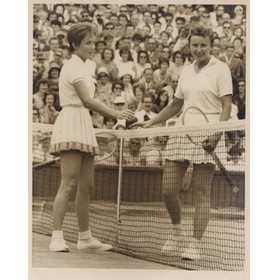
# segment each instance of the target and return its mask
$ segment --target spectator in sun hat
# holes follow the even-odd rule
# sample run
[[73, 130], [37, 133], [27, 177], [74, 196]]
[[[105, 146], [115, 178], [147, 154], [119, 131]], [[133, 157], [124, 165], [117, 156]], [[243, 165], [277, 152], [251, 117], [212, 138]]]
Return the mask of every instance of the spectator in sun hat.
[[103, 103], [109, 106], [110, 104], [110, 100], [112, 93], [111, 91], [112, 85], [110, 81], [109, 73], [106, 67], [99, 67], [97, 70], [97, 79], [96, 98], [97, 98]]
[[[114, 109], [118, 111], [120, 111], [124, 110], [127, 106], [126, 102], [123, 96], [117, 96], [114, 101], [113, 104], [114, 102]], [[115, 124], [114, 128], [115, 130], [118, 125], [123, 125], [125, 128], [126, 120], [120, 119], [118, 119], [116, 124]]]
[[130, 99], [134, 97], [132, 85], [135, 77], [135, 73], [133, 70], [129, 69], [126, 70], [121, 72], [120, 73], [120, 79], [123, 83], [124, 85], [123, 96], [126, 102]]
[[59, 40], [60, 47], [62, 44], [66, 44], [67, 40], [67, 31], [63, 28], [61, 28], [57, 31], [56, 36]]
[[241, 24], [241, 20], [245, 14], [244, 15], [244, 10], [242, 6], [241, 5], [237, 5], [236, 7], [235, 5], [234, 11], [234, 15], [231, 21], [233, 25], [239, 25]]

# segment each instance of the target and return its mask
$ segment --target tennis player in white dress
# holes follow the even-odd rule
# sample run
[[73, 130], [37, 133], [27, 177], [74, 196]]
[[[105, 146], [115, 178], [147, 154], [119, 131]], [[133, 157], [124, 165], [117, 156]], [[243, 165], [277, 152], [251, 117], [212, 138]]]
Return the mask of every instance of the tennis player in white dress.
[[133, 120], [134, 116], [133, 112], [129, 110], [117, 111], [106, 106], [98, 101], [93, 99], [95, 88], [90, 74], [85, 64], [86, 60], [92, 58], [94, 51], [94, 44], [96, 36], [96, 32], [93, 25], [89, 23], [78, 23], [70, 27], [67, 37], [72, 56], [63, 66], [60, 74], [59, 85], [59, 96], [62, 109], [54, 125], [51, 141], [51, 155], [60, 155], [61, 177], [61, 183], [54, 201], [53, 212], [53, 229], [51, 241], [49, 248], [51, 251], [62, 252], [69, 252], [69, 248], [64, 239], [62, 228], [67, 206], [72, 189], [77, 187], [75, 205], [79, 228], [77, 250], [87, 249], [109, 250], [113, 247], [109, 244], [105, 244], [93, 237], [89, 228], [89, 209], [90, 189], [92, 185], [92, 176], [94, 164], [94, 155], [98, 153], [98, 149], [90, 115], [89, 109], [93, 110], [101, 114], [117, 119]]

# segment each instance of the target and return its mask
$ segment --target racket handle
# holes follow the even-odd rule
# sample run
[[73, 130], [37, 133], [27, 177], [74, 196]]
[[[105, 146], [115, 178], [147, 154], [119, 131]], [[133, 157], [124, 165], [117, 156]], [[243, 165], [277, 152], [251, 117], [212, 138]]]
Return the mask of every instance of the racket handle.
[[211, 155], [215, 162], [218, 166], [220, 170], [225, 178], [227, 182], [232, 189], [232, 190], [234, 193], [238, 193], [239, 192], [239, 188], [238, 187], [222, 163], [219, 158], [216, 154], [215, 152], [210, 152]]
[[32, 167], [33, 170], [37, 170], [42, 168], [45, 167], [49, 166], [50, 165], [54, 164], [60, 160], [60, 158], [58, 158], [48, 161], [37, 164]]

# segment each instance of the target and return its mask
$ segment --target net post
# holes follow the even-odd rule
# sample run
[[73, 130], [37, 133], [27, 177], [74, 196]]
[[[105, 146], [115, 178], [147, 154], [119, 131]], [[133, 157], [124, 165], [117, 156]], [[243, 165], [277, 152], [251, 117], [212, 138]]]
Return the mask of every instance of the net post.
[[120, 222], [120, 207], [121, 191], [122, 179], [122, 175], [123, 167], [122, 169], [123, 152], [123, 135], [121, 135], [120, 140], [119, 163], [118, 178], [118, 182], [117, 199], [117, 221]]

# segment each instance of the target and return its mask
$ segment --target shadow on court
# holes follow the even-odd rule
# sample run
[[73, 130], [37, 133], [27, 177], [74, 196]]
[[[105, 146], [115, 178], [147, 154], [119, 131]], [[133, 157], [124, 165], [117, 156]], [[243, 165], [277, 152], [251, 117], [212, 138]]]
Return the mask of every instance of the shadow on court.
[[68, 253], [60, 253], [50, 252], [48, 249], [50, 238], [49, 236], [33, 233], [32, 263], [33, 267], [58, 268], [89, 268], [96, 269], [100, 268], [121, 269], [148, 269], [171, 270], [180, 270], [177, 268], [172, 267], [134, 258], [117, 253], [113, 252], [99, 252], [81, 251], [77, 251], [74, 243], [68, 242], [67, 243], [69, 246], [71, 251]]

